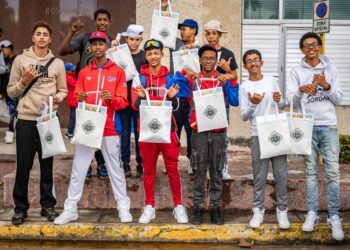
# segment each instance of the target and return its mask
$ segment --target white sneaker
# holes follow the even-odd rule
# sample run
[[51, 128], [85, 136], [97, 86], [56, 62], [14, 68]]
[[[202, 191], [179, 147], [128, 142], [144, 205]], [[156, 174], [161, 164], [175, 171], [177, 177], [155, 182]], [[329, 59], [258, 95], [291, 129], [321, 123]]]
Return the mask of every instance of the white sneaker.
[[342, 241], [344, 238], [344, 233], [342, 228], [342, 224], [341, 220], [338, 215], [334, 215], [330, 218], [327, 218], [327, 223], [330, 228], [331, 228], [332, 232], [332, 236], [335, 240]]
[[263, 221], [265, 209], [260, 210], [260, 208], [256, 208], [256, 207], [252, 209], [253, 213], [253, 216], [249, 223], [249, 226], [252, 228], [259, 228], [261, 224]]
[[193, 175], [194, 173], [190, 163], [189, 162], [188, 169], [188, 173], [189, 175]]
[[319, 217], [317, 216], [315, 212], [311, 211], [309, 211], [305, 217], [306, 217], [304, 224], [303, 222], [302, 230], [306, 232], [310, 232], [314, 230], [315, 226], [317, 225], [319, 221]]
[[130, 209], [119, 209], [118, 212], [118, 216], [121, 222], [123, 223], [127, 223], [132, 222], [132, 216], [129, 210]]
[[55, 218], [54, 223], [56, 225], [63, 225], [69, 223], [69, 222], [78, 220], [78, 212], [73, 210], [64, 210], [59, 216]]
[[180, 224], [188, 223], [188, 218], [185, 207], [182, 205], [178, 205], [176, 206], [178, 207], [174, 208], [173, 213], [174, 218], [177, 220], [177, 223], [182, 223]]
[[290, 223], [288, 219], [288, 213], [287, 215], [288, 210], [289, 209], [287, 209], [283, 211], [279, 210], [279, 209], [277, 206], [276, 209], [277, 220], [279, 224], [279, 228], [282, 229], [289, 229], [290, 227]]
[[6, 135], [4, 139], [6, 144], [12, 144], [14, 141], [14, 132], [8, 131], [7, 130]]
[[210, 179], [210, 175], [209, 170], [207, 170], [206, 177], [206, 179]]
[[222, 180], [230, 180], [232, 179], [228, 171], [228, 167], [226, 163], [224, 167], [222, 170]]
[[141, 216], [139, 219], [139, 223], [146, 224], [150, 222], [151, 220], [155, 219], [155, 207], [154, 209], [151, 205], [147, 205], [143, 208]]

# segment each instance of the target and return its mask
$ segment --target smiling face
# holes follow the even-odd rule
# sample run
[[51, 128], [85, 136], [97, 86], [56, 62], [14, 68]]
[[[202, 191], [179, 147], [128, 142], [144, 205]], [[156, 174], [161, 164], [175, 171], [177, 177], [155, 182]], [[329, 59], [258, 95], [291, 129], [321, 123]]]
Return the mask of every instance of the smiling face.
[[128, 37], [127, 36], [126, 41], [131, 51], [136, 51], [138, 50], [140, 45], [142, 41], [142, 37]]
[[249, 75], [252, 75], [261, 74], [261, 69], [264, 63], [259, 56], [260, 55], [255, 54], [251, 54], [246, 56], [243, 67], [249, 72]]
[[108, 48], [107, 43], [101, 40], [94, 40], [90, 45], [91, 51], [96, 59], [100, 59], [105, 57], [105, 54]]
[[214, 71], [216, 63], [217, 63], [217, 57], [215, 52], [211, 50], [205, 50], [207, 51], [203, 51], [203, 52], [200, 59], [200, 63], [202, 66], [202, 70], [205, 72], [210, 72]]
[[32, 40], [34, 44], [34, 46], [41, 49], [48, 48], [48, 47], [51, 42], [51, 36], [48, 29], [44, 27], [38, 27], [34, 32], [32, 38]]
[[103, 32], [106, 33], [108, 28], [109, 28], [111, 24], [111, 20], [109, 19], [107, 14], [102, 14], [102, 13], [97, 15], [95, 20], [95, 24], [97, 31]]
[[156, 67], [160, 65], [161, 63], [161, 59], [163, 56], [163, 52], [159, 49], [153, 48], [155, 49], [149, 49], [145, 51], [145, 57], [150, 67]]
[[215, 45], [219, 44], [219, 41], [221, 37], [221, 33], [216, 30], [206, 30], [205, 32], [205, 36], [208, 42], [211, 46], [215, 46]]
[[319, 57], [319, 54], [321, 47], [318, 42], [317, 39], [313, 38], [308, 38], [303, 41], [303, 46], [301, 49], [302, 53], [305, 55], [306, 59], [314, 59]]

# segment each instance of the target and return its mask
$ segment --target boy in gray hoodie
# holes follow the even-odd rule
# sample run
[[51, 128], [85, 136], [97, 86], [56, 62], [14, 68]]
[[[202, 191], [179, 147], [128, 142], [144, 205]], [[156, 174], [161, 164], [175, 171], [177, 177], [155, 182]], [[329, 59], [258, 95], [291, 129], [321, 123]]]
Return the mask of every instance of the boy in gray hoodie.
[[314, 116], [314, 123], [312, 139], [312, 154], [304, 156], [305, 163], [306, 195], [308, 213], [302, 229], [308, 232], [313, 231], [319, 220], [317, 215], [318, 209], [318, 150], [320, 149], [324, 162], [324, 166], [327, 178], [328, 214], [327, 222], [332, 231], [333, 238], [337, 240], [343, 240], [344, 234], [339, 216], [340, 198], [339, 150], [340, 151], [336, 112], [335, 107], [341, 103], [343, 95], [340, 84], [338, 72], [335, 66], [331, 64], [329, 60], [326, 56], [320, 55], [320, 50], [322, 47], [322, 42], [319, 36], [314, 33], [310, 32], [303, 35], [300, 40], [299, 45], [302, 52], [305, 56], [302, 60], [300, 65], [291, 70], [290, 74], [287, 81], [287, 95], [289, 99], [294, 94], [294, 102], [297, 106], [299, 112], [301, 112], [301, 102], [305, 104], [306, 113], [312, 113]]

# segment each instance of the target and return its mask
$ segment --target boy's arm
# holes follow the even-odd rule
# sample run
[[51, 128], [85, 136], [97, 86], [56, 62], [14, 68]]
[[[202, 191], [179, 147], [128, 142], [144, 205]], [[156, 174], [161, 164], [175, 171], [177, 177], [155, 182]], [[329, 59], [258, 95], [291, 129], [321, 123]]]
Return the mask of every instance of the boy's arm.
[[289, 104], [291, 101], [291, 96], [294, 96], [294, 105], [297, 105], [301, 100], [303, 96], [303, 92], [302, 94], [299, 89], [300, 87], [300, 81], [299, 77], [297, 73], [293, 68], [287, 78], [287, 93], [286, 97]]
[[21, 96], [25, 90], [27, 86], [27, 85], [22, 84], [21, 80], [22, 78], [22, 66], [20, 60], [20, 56], [16, 57], [14, 61], [11, 69], [9, 81], [7, 89], [8, 94], [10, 98], [15, 98]]
[[274, 92], [279, 92], [281, 94], [280, 101], [276, 104], [278, 104], [278, 108], [280, 109], [284, 109], [286, 105], [286, 103], [284, 99], [283, 98], [283, 94], [282, 96], [281, 91], [278, 83], [276, 79], [274, 78], [273, 86]]
[[84, 85], [85, 74], [84, 70], [83, 70], [79, 72], [78, 77], [77, 83], [75, 88], [73, 96], [75, 104], [75, 107], [79, 106], [78, 105], [79, 100], [78, 99], [78, 94], [81, 92], [85, 92]]
[[239, 98], [238, 94], [239, 90], [239, 86], [237, 82], [232, 80], [227, 80], [224, 87], [225, 95], [225, 101], [230, 104], [228, 105], [234, 106], [238, 106], [239, 104]]
[[56, 82], [56, 87], [57, 91], [54, 96], [56, 100], [58, 103], [62, 102], [67, 95], [67, 84], [66, 80], [65, 69], [64, 64], [62, 60], [59, 60], [59, 65], [57, 77]]
[[330, 89], [325, 91], [326, 95], [328, 96], [330, 101], [335, 105], [340, 105], [342, 101], [343, 95], [343, 93], [341, 87], [339, 75], [337, 70], [334, 66], [331, 72], [335, 72], [332, 75], [332, 77], [329, 84], [330, 84]]
[[239, 94], [240, 112], [240, 116], [243, 121], [247, 121], [247, 120], [251, 119], [256, 109], [257, 105], [250, 102], [248, 93], [243, 86], [239, 90]]
[[117, 77], [117, 84], [116, 88], [115, 95], [110, 102], [110, 106], [111, 104], [115, 110], [120, 110], [125, 109], [128, 105], [127, 93], [126, 80], [125, 74], [123, 70], [120, 70], [120, 71]]
[[[72, 49], [71, 43], [75, 33], [81, 29], [83, 25], [82, 21], [80, 20], [80, 16], [78, 16], [76, 21], [72, 23], [72, 24], [69, 30], [61, 44], [60, 48], [59, 49], [59, 54], [60, 56], [64, 56], [72, 53], [78, 50]], [[80, 47], [80, 42], [79, 45]], [[81, 36], [80, 37], [81, 39]]]

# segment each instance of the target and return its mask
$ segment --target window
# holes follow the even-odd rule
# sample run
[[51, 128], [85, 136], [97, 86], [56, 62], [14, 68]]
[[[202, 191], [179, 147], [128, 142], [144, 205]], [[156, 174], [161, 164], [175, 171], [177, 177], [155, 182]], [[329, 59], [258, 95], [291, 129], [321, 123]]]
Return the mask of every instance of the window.
[[[314, 0], [284, 0], [284, 19], [313, 19], [313, 6]], [[331, 9], [330, 16], [331, 20], [350, 20], [350, 0], [330, 0], [330, 11]]]
[[244, 19], [278, 19], [279, 17], [279, 0], [245, 0], [244, 3]]

